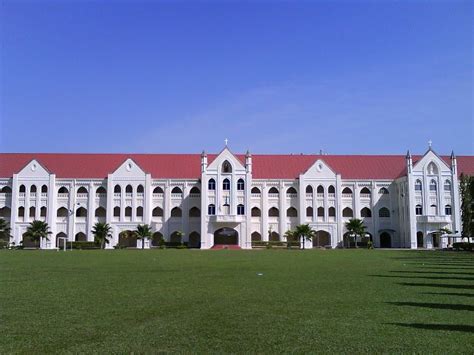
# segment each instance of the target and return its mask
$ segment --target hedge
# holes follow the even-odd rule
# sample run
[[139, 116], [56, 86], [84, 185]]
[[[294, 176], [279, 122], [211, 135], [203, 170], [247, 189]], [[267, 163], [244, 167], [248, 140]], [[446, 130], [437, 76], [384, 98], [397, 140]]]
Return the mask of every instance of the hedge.
[[463, 242], [457, 242], [453, 243], [453, 248], [457, 250], [474, 251], [474, 245], [473, 243]]

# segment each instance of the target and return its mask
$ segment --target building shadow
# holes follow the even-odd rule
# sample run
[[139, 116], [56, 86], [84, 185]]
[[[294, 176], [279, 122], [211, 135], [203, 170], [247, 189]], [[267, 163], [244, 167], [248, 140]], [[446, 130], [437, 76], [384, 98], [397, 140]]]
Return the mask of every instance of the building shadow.
[[407, 270], [392, 270], [394, 271], [389, 271], [390, 273], [415, 274], [448, 274], [453, 275], [451, 274], [458, 275], [473, 275], [474, 277], [474, 272], [468, 272], [450, 271], [421, 271], [415, 270], [411, 271]]
[[454, 276], [450, 277], [436, 276], [408, 275], [369, 275], [367, 276], [386, 278], [396, 278], [417, 279], [438, 280], [451, 280], [470, 281], [474, 281], [474, 278], [470, 277], [458, 277]]
[[474, 267], [460, 267], [446, 266], [440, 267], [442, 266], [428, 266], [426, 267], [421, 267], [422, 269], [439, 270], [469, 270], [474, 271]]
[[474, 290], [474, 286], [472, 285], [460, 284], [462, 285], [456, 284], [450, 284], [430, 283], [417, 283], [401, 282], [403, 283], [398, 283], [398, 285], [406, 286], [423, 287], [446, 288], [459, 289]]
[[449, 296], [453, 296], [470, 297], [470, 298], [474, 297], [474, 294], [468, 293], [446, 293], [448, 292], [444, 293], [428, 292], [423, 292], [419, 294], [428, 295], [432, 295]]
[[385, 324], [411, 328], [431, 330], [453, 331], [469, 333], [474, 333], [474, 326], [469, 325], [455, 324], [435, 324], [413, 323], [383, 323]]
[[420, 307], [424, 308], [437, 309], [449, 310], [466, 311], [474, 311], [474, 305], [452, 304], [439, 303], [413, 302], [384, 302], [387, 304], [398, 306]]

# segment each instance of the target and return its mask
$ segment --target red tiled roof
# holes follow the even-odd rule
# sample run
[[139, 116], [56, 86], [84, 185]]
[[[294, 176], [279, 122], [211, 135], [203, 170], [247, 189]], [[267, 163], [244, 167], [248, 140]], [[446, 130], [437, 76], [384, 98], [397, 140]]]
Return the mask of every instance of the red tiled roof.
[[[73, 154], [39, 153], [0, 153], [0, 177], [10, 177], [15, 173], [17, 173], [34, 158], [49, 171], [56, 174], [57, 178], [104, 178], [118, 168], [126, 159], [131, 158], [146, 172], [151, 174], [153, 178], [178, 178], [196, 179], [200, 177], [200, 154]], [[322, 160], [345, 179], [395, 179], [406, 174], [405, 156], [401, 155], [263, 155], [253, 154], [253, 177], [257, 179], [294, 179], [311, 167], [318, 158]], [[474, 156], [458, 156], [458, 172], [467, 174], [474, 175]], [[243, 163], [246, 156], [240, 154], [235, 156]], [[450, 158], [443, 155], [442, 159], [450, 166]], [[207, 160], [212, 161], [217, 155], [209, 155]], [[419, 160], [422, 156], [413, 156], [414, 163]]]

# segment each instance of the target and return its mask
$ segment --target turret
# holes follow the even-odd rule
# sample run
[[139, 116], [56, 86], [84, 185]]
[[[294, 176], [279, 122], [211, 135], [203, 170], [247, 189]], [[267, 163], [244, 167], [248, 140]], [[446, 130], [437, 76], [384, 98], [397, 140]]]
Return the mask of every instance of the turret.
[[203, 150], [201, 154], [201, 171], [202, 173], [206, 172], [207, 166], [208, 165], [207, 158], [207, 153]]
[[250, 150], [247, 150], [246, 155], [245, 164], [246, 162], [246, 170], [248, 173], [252, 173], [252, 157], [249, 151]]
[[452, 173], [456, 175], [457, 177], [457, 161], [456, 157], [454, 153], [454, 151], [452, 151], [451, 156], [451, 169]]
[[408, 149], [406, 156], [407, 172], [410, 174], [412, 171], [413, 166], [411, 154], [409, 150]]

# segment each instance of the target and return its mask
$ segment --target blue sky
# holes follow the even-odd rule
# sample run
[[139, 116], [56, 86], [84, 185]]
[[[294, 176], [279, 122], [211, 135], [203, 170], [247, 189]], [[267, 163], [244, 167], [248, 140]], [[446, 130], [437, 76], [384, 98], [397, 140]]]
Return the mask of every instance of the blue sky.
[[404, 154], [408, 148], [415, 153], [424, 153], [429, 138], [438, 153], [474, 154], [473, 93], [473, 3], [469, 1], [295, 1], [189, 1], [19, 1], [3, 0], [0, 5], [1, 74], [0, 79], [0, 152], [181, 152], [219, 151], [228, 137], [231, 151], [242, 152], [248, 149], [256, 153], [316, 153], [321, 149], [332, 154]]

